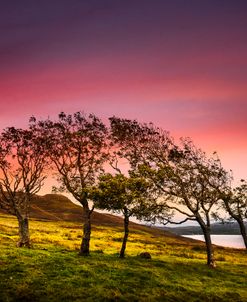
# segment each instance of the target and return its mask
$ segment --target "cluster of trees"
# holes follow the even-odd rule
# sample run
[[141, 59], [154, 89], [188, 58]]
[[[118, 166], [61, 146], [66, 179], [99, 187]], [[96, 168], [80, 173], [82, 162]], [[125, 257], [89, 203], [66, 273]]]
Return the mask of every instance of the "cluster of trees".
[[[88, 255], [90, 251], [91, 215], [95, 207], [124, 214], [124, 235], [120, 257], [124, 257], [129, 230], [129, 218], [134, 216], [138, 219], [166, 224], [171, 223], [179, 224], [189, 220], [197, 221], [203, 231], [207, 252], [207, 264], [211, 267], [215, 267], [215, 262], [210, 233], [210, 226], [213, 218], [221, 219], [224, 212], [228, 214], [228, 219], [233, 219], [237, 221], [247, 249], [247, 236], [244, 223], [247, 218], [247, 182], [242, 180], [238, 187], [232, 188], [232, 175], [223, 168], [217, 154], [207, 157], [205, 153], [194, 145], [190, 139], [181, 139], [177, 144], [169, 133], [151, 124], [143, 124], [133, 120], [111, 117], [109, 127], [93, 114], [87, 115], [81, 112], [77, 112], [72, 115], [61, 112], [56, 120], [38, 120], [34, 117], [31, 118], [27, 129], [6, 128], [0, 135], [0, 207], [18, 218], [20, 239], [18, 246], [30, 246], [28, 223], [29, 209], [32, 196], [38, 192], [44, 183], [46, 176], [53, 171], [60, 186], [55, 189], [61, 192], [69, 192], [82, 206], [84, 222], [83, 229], [83, 236], [80, 251], [80, 255]], [[183, 217], [180, 222], [174, 219], [178, 213]]]

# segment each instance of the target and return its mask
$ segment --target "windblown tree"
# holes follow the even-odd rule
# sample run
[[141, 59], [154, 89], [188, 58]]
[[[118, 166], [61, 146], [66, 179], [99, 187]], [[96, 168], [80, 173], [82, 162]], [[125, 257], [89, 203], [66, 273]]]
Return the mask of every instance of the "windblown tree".
[[82, 205], [84, 226], [83, 227], [83, 237], [80, 249], [80, 255], [89, 255], [90, 249], [91, 223], [91, 215], [94, 209], [94, 205], [90, 206], [88, 197], [88, 193], [97, 180], [99, 174], [103, 172], [103, 167], [108, 155], [107, 144], [107, 130], [105, 126], [98, 117], [92, 114], [86, 116], [83, 112], [78, 112], [72, 115], [61, 112], [58, 117], [58, 120], [54, 121], [49, 119], [37, 122], [35, 118], [30, 119], [33, 128], [40, 136], [45, 137], [46, 143], [47, 154], [53, 164], [58, 182], [60, 185], [56, 188], [61, 192], [68, 192]]
[[[210, 233], [211, 220], [214, 207], [221, 198], [221, 192], [229, 180], [228, 175], [222, 167], [220, 162], [217, 156], [209, 158], [200, 149], [196, 148], [190, 140], [183, 140], [180, 146], [175, 145], [173, 138], [167, 132], [155, 127], [151, 124], [141, 124], [136, 121], [121, 119], [114, 117], [110, 119], [113, 136], [115, 141], [120, 147], [120, 155], [129, 159], [130, 164], [140, 176], [148, 178], [156, 187], [160, 195], [156, 207], [155, 214], [156, 218], [164, 223], [173, 223], [180, 224], [187, 221], [197, 221], [202, 229], [205, 239], [207, 254], [207, 264], [211, 267], [215, 267], [215, 261], [212, 243]], [[173, 218], [176, 213], [184, 217], [179, 221], [175, 221]], [[171, 212], [166, 209], [169, 208]]]
[[162, 217], [162, 207], [160, 207], [161, 215], [157, 217], [165, 223], [173, 223], [180, 224], [189, 221], [197, 221], [201, 228], [204, 235], [207, 252], [207, 263], [210, 268], [216, 266], [212, 242], [210, 232], [212, 218], [214, 209], [221, 199], [221, 194], [219, 193], [229, 180], [228, 175], [222, 167], [220, 161], [216, 155], [208, 159], [205, 153], [196, 147], [189, 139], [182, 140], [181, 147], [175, 146], [170, 150], [168, 155], [163, 153], [162, 148], [159, 153], [159, 149], [149, 149], [151, 164], [141, 167], [143, 173], [144, 173], [153, 180], [160, 192], [165, 198], [165, 205], [175, 212], [173, 214], [177, 213], [184, 217], [181, 221], [176, 221]]
[[110, 120], [110, 132], [109, 139], [111, 148], [110, 152], [109, 163], [115, 174], [108, 173], [101, 176], [98, 186], [94, 188], [92, 195], [97, 207], [115, 212], [122, 213], [124, 217], [124, 236], [120, 253], [120, 257], [123, 258], [125, 254], [125, 250], [129, 232], [129, 219], [132, 215], [138, 219], [151, 221], [153, 219], [156, 209], [156, 201], [157, 195], [152, 183], [147, 179], [138, 173], [138, 168], [139, 158], [145, 157], [145, 151], [141, 148], [149, 142], [149, 136], [154, 134], [151, 128], [145, 124], [141, 125], [136, 121], [112, 117]]
[[133, 175], [126, 176], [122, 173], [114, 175], [108, 173], [101, 176], [98, 185], [92, 192], [92, 199], [94, 199], [96, 207], [101, 209], [105, 209], [117, 213], [122, 213], [124, 217], [124, 235], [121, 249], [120, 254], [120, 258], [125, 258], [125, 251], [129, 233], [129, 221], [130, 217], [134, 217], [141, 219], [149, 215], [152, 210], [154, 204], [152, 200], [154, 196], [152, 192], [152, 188], [145, 178], [141, 177], [136, 177]]
[[14, 215], [17, 217], [19, 226], [19, 239], [18, 246], [21, 247], [25, 246], [30, 248], [29, 223], [29, 210], [31, 200], [34, 194], [38, 193], [42, 186], [45, 178], [44, 172], [46, 160], [44, 154], [42, 139], [36, 136], [34, 132], [30, 130], [17, 129], [11, 126], [3, 131], [0, 137], [0, 207], [9, 213]]
[[[115, 153], [112, 158], [118, 159], [111, 166], [116, 169], [116, 163], [118, 163], [120, 159], [125, 160], [125, 164], [127, 163], [132, 176], [144, 178], [150, 184], [148, 185], [154, 184], [153, 178], [150, 177], [151, 168], [156, 166], [156, 162], [153, 161], [154, 154], [158, 158], [163, 162], [164, 158], [168, 158], [170, 152], [174, 147], [173, 139], [168, 132], [156, 127], [151, 123], [148, 124], [139, 122], [135, 120], [123, 119], [116, 117], [110, 117], [111, 133], [111, 140]], [[157, 193], [161, 195], [157, 187], [156, 183], [152, 189], [153, 194], [157, 196], [153, 200], [153, 204], [149, 211], [146, 214], [144, 219], [148, 221], [153, 221], [156, 219], [157, 213], [162, 211], [162, 217], [171, 218], [172, 214], [166, 206], [167, 204], [158, 202]], [[163, 202], [165, 198], [163, 193], [162, 194]], [[160, 156], [161, 153], [163, 158], [163, 160]]]
[[241, 234], [246, 248], [247, 250], [247, 233], [246, 229], [247, 217], [247, 181], [245, 180], [241, 180], [241, 184], [235, 188], [227, 194], [222, 194], [222, 199], [226, 210], [230, 216], [230, 218], [234, 220], [238, 223], [240, 231]]
[[132, 170], [136, 170], [140, 164], [146, 163], [150, 163], [150, 154], [146, 151], [157, 148], [160, 150], [163, 149], [163, 155], [168, 153], [170, 149], [173, 144], [173, 140], [170, 136], [168, 132], [164, 131], [161, 129], [154, 127], [152, 123], [147, 124], [139, 122], [135, 120], [123, 119], [116, 117], [110, 117], [111, 135], [111, 140], [116, 152], [115, 152], [118, 157], [127, 160], [129, 165]]

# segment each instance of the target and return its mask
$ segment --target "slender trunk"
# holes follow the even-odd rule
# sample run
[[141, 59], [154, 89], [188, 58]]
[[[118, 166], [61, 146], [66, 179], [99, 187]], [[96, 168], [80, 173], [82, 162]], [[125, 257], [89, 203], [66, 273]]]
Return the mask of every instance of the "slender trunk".
[[124, 236], [123, 238], [122, 245], [120, 253], [120, 258], [124, 258], [125, 256], [125, 251], [128, 237], [129, 233], [129, 216], [125, 211], [124, 214]]
[[247, 234], [244, 223], [241, 219], [237, 219], [237, 221], [239, 225], [240, 230], [245, 246], [246, 250], [247, 248]]
[[202, 229], [203, 231], [206, 245], [207, 253], [207, 265], [211, 268], [215, 268], [216, 266], [216, 264], [214, 256], [214, 252], [212, 243], [211, 238], [210, 231], [207, 227]]
[[227, 198], [223, 199], [223, 200], [227, 210], [231, 217], [235, 219], [239, 225], [240, 231], [246, 248], [247, 250], [247, 234], [244, 223], [240, 216], [236, 215], [231, 209], [230, 205], [229, 200], [230, 199]]
[[88, 204], [85, 204], [83, 207], [83, 216], [84, 220], [83, 231], [83, 237], [81, 245], [79, 254], [84, 256], [88, 256], [90, 252], [90, 245], [91, 227], [91, 218], [92, 210], [90, 210]]
[[17, 245], [19, 247], [26, 247], [30, 248], [31, 244], [30, 246], [29, 228], [29, 222], [27, 217], [23, 217], [22, 215], [17, 215], [18, 222], [19, 228], [19, 241]]

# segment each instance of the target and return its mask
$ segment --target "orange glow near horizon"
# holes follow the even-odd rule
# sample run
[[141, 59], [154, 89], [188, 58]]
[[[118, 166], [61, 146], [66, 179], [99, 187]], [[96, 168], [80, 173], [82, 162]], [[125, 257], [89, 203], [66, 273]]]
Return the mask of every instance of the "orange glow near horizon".
[[236, 179], [247, 178], [247, 173], [244, 168], [247, 143], [246, 137], [247, 129], [247, 92], [246, 83], [247, 49], [246, 30], [247, 26], [246, 3], [240, 2], [224, 1], [224, 6], [211, 0], [200, 4], [195, 0], [189, 4], [158, 0], [153, 3], [145, 0], [141, 4], [131, 1], [109, 1], [108, 5], [103, 5], [101, 1], [79, 1], [69, 7], [66, 1], [61, 0], [60, 5], [45, 1], [28, 8], [16, 0], [15, 11], [9, 2], [3, 5], [0, 14], [0, 25], [3, 29], [0, 58], [0, 128], [26, 125], [29, 117], [33, 115], [39, 118], [54, 117], [61, 111], [71, 113], [77, 111], [93, 112], [104, 120], [113, 115], [153, 123], [171, 132], [175, 137], [188, 136], [207, 152], [217, 151], [226, 167], [233, 169]]

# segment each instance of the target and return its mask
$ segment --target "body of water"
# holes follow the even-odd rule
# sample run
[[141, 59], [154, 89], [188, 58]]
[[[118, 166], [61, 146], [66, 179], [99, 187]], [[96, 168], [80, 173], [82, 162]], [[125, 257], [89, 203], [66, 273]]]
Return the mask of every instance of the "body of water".
[[[211, 235], [212, 243], [216, 245], [227, 247], [240, 248], [245, 248], [244, 242], [242, 236], [240, 235]], [[203, 235], [183, 235], [183, 237], [186, 237], [202, 241], [205, 241]]]

